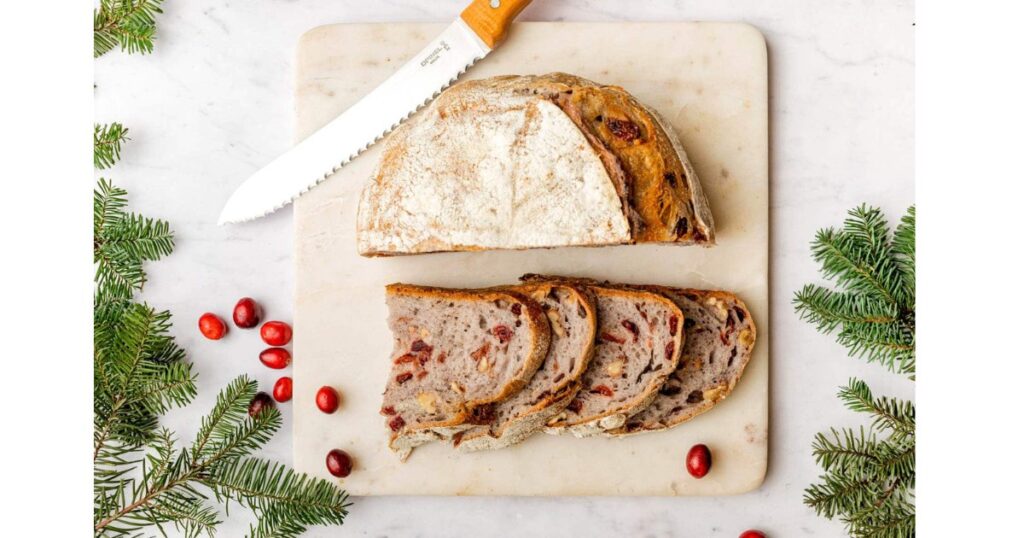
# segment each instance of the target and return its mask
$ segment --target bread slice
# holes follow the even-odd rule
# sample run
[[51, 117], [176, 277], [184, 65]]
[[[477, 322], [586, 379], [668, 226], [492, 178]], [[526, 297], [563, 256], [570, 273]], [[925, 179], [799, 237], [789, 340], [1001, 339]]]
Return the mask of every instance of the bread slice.
[[551, 325], [551, 341], [546, 358], [525, 388], [509, 398], [495, 405], [494, 411], [495, 419], [490, 425], [481, 426], [456, 434], [453, 444], [462, 451], [503, 448], [520, 442], [542, 428], [553, 417], [561, 413], [576, 395], [580, 387], [580, 378], [589, 364], [593, 350], [597, 324], [597, 313], [592, 294], [584, 289], [568, 285], [543, 283], [517, 286], [509, 288], [526, 295], [539, 302]]
[[605, 245], [638, 242], [669, 242], [710, 245], [715, 241], [713, 218], [693, 168], [670, 126], [621, 88], [601, 85], [570, 75], [557, 73], [541, 76], [506, 76], [460, 83], [449, 89], [388, 137], [380, 160], [360, 198], [357, 221], [358, 252], [368, 256], [466, 250]]
[[578, 437], [597, 435], [623, 426], [628, 418], [638, 413], [651, 403], [671, 372], [676, 369], [684, 341], [683, 332], [684, 317], [677, 305], [660, 295], [645, 291], [587, 284], [587, 288], [596, 296], [598, 327], [593, 358], [582, 378], [582, 388], [566, 409], [551, 421], [545, 431], [555, 434], [568, 432]]
[[729, 292], [673, 288], [644, 285], [643, 289], [663, 294], [677, 304], [685, 316], [685, 341], [681, 359], [677, 368], [669, 377], [650, 406], [629, 418], [623, 427], [609, 432], [614, 435], [626, 435], [667, 429], [684, 422], [708, 410], [731, 393], [742, 375], [751, 357], [756, 337], [756, 325], [744, 302]]
[[525, 386], [546, 356], [550, 338], [549, 322], [538, 303], [517, 292], [501, 290], [454, 290], [399, 284], [387, 286], [386, 300], [389, 311], [389, 326], [394, 336], [394, 349], [391, 356], [392, 365], [383, 398], [382, 413], [390, 433], [389, 447], [404, 460], [416, 446], [435, 439], [447, 439], [459, 431], [492, 421], [494, 404], [516, 393]]

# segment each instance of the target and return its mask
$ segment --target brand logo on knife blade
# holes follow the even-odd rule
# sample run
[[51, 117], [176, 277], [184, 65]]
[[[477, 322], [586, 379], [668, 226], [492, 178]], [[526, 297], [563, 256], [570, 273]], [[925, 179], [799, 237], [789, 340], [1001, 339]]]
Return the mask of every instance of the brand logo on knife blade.
[[437, 61], [440, 56], [442, 52], [451, 50], [449, 46], [446, 41], [442, 40], [435, 49], [430, 52], [420, 63], [421, 67], [424, 67], [428, 65], [432, 64]]

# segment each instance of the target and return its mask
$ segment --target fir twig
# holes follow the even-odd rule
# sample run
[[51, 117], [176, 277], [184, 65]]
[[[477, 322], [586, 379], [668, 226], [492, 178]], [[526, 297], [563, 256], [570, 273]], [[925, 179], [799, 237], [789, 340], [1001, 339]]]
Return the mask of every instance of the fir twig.
[[250, 418], [247, 406], [257, 392], [257, 383], [241, 375], [220, 392], [213, 410], [203, 419], [196, 440], [188, 447], [179, 447], [170, 431], [159, 426], [160, 415], [189, 403], [197, 393], [192, 368], [170, 334], [171, 314], [131, 300], [145, 281], [142, 263], [170, 254], [174, 239], [166, 223], [127, 212], [127, 193], [101, 178], [94, 194], [94, 254], [97, 266], [94, 310], [94, 534], [98, 536], [140, 536], [156, 531], [165, 536], [169, 525], [186, 536], [214, 535], [220, 514], [206, 503], [211, 496], [227, 507], [231, 500], [254, 511], [258, 519], [251, 532], [256, 536], [296, 536], [312, 525], [343, 523], [348, 505], [346, 493], [329, 482], [299, 474], [284, 466], [252, 457], [281, 427], [281, 414], [270, 407]]
[[98, 169], [104, 169], [108, 168], [114, 164], [120, 159], [120, 155], [122, 144], [130, 138], [127, 137], [128, 129], [124, 128], [120, 123], [116, 122], [104, 125], [94, 124], [94, 167]]
[[870, 362], [879, 362], [892, 371], [913, 377], [915, 372], [914, 255], [914, 207], [910, 208], [895, 234], [891, 234], [887, 222], [879, 209], [862, 206], [851, 210], [842, 229], [825, 229], [818, 232], [812, 246], [813, 258], [821, 264], [823, 277], [834, 281], [844, 291], [834, 291], [818, 285], [808, 284], [794, 296], [797, 314], [826, 334], [838, 331], [837, 340], [855, 356], [863, 356]]
[[156, 27], [156, 15], [163, 12], [160, 8], [163, 0], [100, 0], [99, 5], [94, 11], [94, 57], [98, 57], [118, 46], [127, 53], [150, 53], [153, 49]]
[[[914, 243], [915, 209], [911, 207], [892, 236], [879, 209], [864, 207], [853, 209], [842, 230], [820, 230], [813, 244], [814, 255], [827, 279], [834, 279], [843, 290], [838, 292], [816, 285], [807, 285], [795, 295], [796, 311], [825, 334], [838, 330], [837, 339], [851, 354], [880, 362], [891, 370], [914, 378], [915, 364]], [[805, 491], [804, 502], [822, 516], [842, 520], [850, 537], [907, 538], [915, 536], [915, 408], [912, 402], [875, 396], [865, 382], [853, 378], [837, 394], [848, 409], [872, 416], [868, 428], [833, 429], [814, 438], [813, 455], [825, 474]]]
[[[295, 536], [311, 525], [342, 523], [347, 513], [347, 495], [328, 482], [297, 473], [281, 465], [249, 457], [272, 437], [281, 424], [281, 415], [276, 409], [266, 408], [254, 417], [234, 412], [238, 401], [249, 401], [256, 393], [256, 383], [242, 375], [219, 394], [214, 412], [203, 421], [203, 429], [192, 449], [175, 450], [170, 435], [164, 430], [153, 445], [138, 485], [130, 493], [123, 490], [115, 501], [102, 503], [107, 510], [98, 513], [95, 526], [96, 533], [134, 533], [150, 526], [160, 526], [171, 521], [188, 534], [212, 529], [216, 524], [216, 513], [202, 504], [206, 496], [196, 488], [201, 485], [212, 491], [216, 499], [226, 504], [234, 501], [255, 511], [266, 528], [274, 531], [276, 536]], [[254, 534], [261, 528], [258, 524], [253, 530]]]
[[157, 260], [173, 251], [174, 241], [168, 224], [164, 221], [147, 218], [123, 211], [126, 205], [126, 192], [116, 187], [107, 180], [101, 178], [94, 193], [94, 262], [96, 267], [97, 303], [130, 299], [135, 292], [142, 289], [146, 280], [142, 262]]

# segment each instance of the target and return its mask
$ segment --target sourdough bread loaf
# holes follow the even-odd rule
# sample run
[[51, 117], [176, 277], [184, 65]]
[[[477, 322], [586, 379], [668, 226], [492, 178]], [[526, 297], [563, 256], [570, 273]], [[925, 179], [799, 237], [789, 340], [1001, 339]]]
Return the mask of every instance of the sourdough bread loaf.
[[549, 321], [538, 303], [520, 293], [504, 290], [454, 290], [398, 284], [387, 286], [386, 300], [389, 311], [389, 324], [394, 340], [391, 371], [385, 389], [381, 411], [390, 434], [389, 446], [404, 460], [415, 447], [431, 440], [445, 439], [476, 424], [489, 424], [494, 418], [494, 404], [520, 391], [529, 381], [546, 356], [550, 339]]
[[503, 448], [520, 442], [542, 428], [553, 417], [562, 412], [580, 390], [580, 378], [589, 364], [593, 349], [597, 323], [597, 314], [592, 294], [585, 289], [563, 284], [543, 284], [516, 285], [510, 289], [528, 296], [540, 304], [550, 324], [551, 340], [546, 358], [525, 388], [494, 407], [494, 420], [488, 425], [478, 426], [454, 436], [454, 445], [462, 451]]
[[658, 242], [711, 245], [715, 239], [713, 219], [696, 175], [671, 127], [621, 88], [601, 85], [575, 76], [557, 73], [541, 76], [506, 76], [460, 83], [449, 89], [387, 138], [379, 164], [361, 195], [357, 220], [357, 243], [360, 254], [372, 256], [460, 250], [500, 249]]
[[744, 303], [733, 294], [727, 292], [651, 286], [642, 289], [662, 294], [676, 303], [685, 316], [685, 341], [678, 367], [667, 379], [650, 406], [627, 420], [623, 427], [609, 432], [614, 435], [626, 435], [670, 428], [686, 421], [710, 409], [732, 392], [750, 359], [756, 338], [756, 327], [752, 316]]
[[598, 435], [624, 426], [628, 418], [638, 413], [651, 403], [669, 375], [677, 367], [683, 343], [684, 316], [676, 305], [661, 295], [645, 291], [595, 285], [586, 285], [596, 298], [598, 325], [593, 358], [582, 377], [582, 388], [564, 410], [550, 421], [545, 431], [553, 434], [570, 433], [578, 437]]

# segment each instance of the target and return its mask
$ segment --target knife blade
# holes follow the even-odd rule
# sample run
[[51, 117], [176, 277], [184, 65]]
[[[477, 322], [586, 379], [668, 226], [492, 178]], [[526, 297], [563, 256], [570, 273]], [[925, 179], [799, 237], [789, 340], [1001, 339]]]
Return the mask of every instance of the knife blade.
[[394, 129], [445, 89], [478, 60], [484, 57], [504, 39], [511, 21], [532, 0], [475, 0], [453, 23], [383, 83], [329, 123], [252, 175], [235, 190], [225, 205], [218, 220], [219, 224], [242, 222], [259, 218], [280, 209], [328, 177]]

